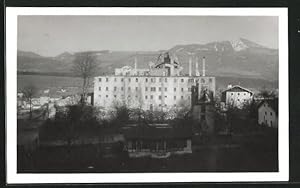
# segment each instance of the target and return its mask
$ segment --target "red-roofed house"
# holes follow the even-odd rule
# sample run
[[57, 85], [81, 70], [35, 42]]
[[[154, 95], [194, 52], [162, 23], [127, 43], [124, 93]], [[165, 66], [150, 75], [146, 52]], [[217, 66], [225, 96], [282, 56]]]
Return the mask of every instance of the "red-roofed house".
[[241, 108], [245, 107], [243, 106], [252, 102], [253, 98], [253, 92], [247, 89], [237, 85], [235, 86], [229, 87], [229, 88], [222, 92], [222, 102], [226, 102], [224, 103], [228, 106], [234, 107]]
[[260, 104], [258, 107], [258, 123], [261, 125], [265, 125], [269, 127], [273, 127], [277, 128], [278, 126], [278, 99], [274, 99], [272, 100], [266, 100], [260, 103]]

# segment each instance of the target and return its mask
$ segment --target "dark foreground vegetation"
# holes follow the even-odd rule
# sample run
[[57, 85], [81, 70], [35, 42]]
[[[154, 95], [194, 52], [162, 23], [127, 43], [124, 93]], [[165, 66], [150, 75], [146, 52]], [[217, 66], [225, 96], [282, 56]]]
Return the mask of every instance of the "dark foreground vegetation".
[[[37, 148], [29, 148], [22, 145], [18, 145], [18, 172], [25, 173], [32, 173], [47, 172], [51, 173], [60, 172], [109, 172], [113, 173], [122, 172], [257, 172], [278, 171], [278, 138], [277, 129], [258, 126], [249, 117], [245, 118], [240, 114], [231, 115], [232, 120], [229, 128], [221, 119], [217, 119], [214, 134], [207, 135], [201, 133], [201, 129], [195, 125], [189, 116], [188, 113], [173, 120], [163, 120], [162, 113], [158, 118], [153, 118], [153, 114], [146, 114], [136, 110], [130, 111], [125, 108], [119, 108], [112, 118], [108, 121], [99, 120], [95, 114], [99, 113], [92, 107], [88, 106], [73, 105], [62, 111], [57, 113], [55, 119], [42, 122], [33, 129], [24, 129], [24, 124], [35, 124], [32, 122], [18, 122], [18, 135], [28, 131], [36, 131], [39, 133]], [[168, 158], [158, 159], [148, 157], [138, 158], [129, 158], [128, 154], [124, 146], [124, 140], [122, 137], [122, 128], [129, 124], [135, 124], [138, 126], [143, 123], [161, 123], [164, 122], [171, 126], [189, 126], [198, 133], [192, 135], [192, 154], [176, 155], [172, 155]], [[149, 115], [153, 121], [149, 121]]]

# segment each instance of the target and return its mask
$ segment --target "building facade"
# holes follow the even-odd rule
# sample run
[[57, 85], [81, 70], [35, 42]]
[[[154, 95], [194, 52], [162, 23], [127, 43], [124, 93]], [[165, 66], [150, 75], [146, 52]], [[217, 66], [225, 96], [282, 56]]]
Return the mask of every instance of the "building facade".
[[272, 127], [277, 128], [278, 126], [278, 101], [275, 99], [273, 100], [264, 101], [259, 105], [258, 110], [258, 124], [263, 125], [261, 124], [268, 126], [268, 127]]
[[110, 109], [116, 106], [125, 105], [131, 108], [140, 108], [144, 110], [167, 110], [171, 108], [183, 106], [191, 106], [191, 94], [192, 86], [198, 83], [200, 90], [209, 90], [214, 96], [215, 92], [215, 77], [205, 76], [198, 76], [190, 74], [187, 76], [181, 74], [182, 67], [167, 54], [162, 58], [162, 62], [159, 62], [155, 65], [150, 66], [149, 69], [137, 69], [136, 64], [134, 68], [127, 66], [123, 69], [119, 69], [115, 71], [115, 75], [105, 76], [99, 76], [94, 78], [94, 105], [102, 107], [106, 109]]
[[247, 89], [237, 85], [235, 86], [229, 86], [226, 90], [222, 92], [222, 102], [225, 102], [226, 106], [241, 108], [242, 108], [246, 105], [251, 103], [253, 99], [253, 92]]
[[144, 124], [138, 126], [125, 129], [123, 133], [125, 138], [125, 149], [128, 153], [129, 157], [134, 158], [141, 157], [162, 158], [166, 158], [172, 155], [181, 154], [188, 154], [192, 153], [192, 129], [188, 126], [182, 127], [180, 128], [164, 127], [152, 125], [142, 125]]

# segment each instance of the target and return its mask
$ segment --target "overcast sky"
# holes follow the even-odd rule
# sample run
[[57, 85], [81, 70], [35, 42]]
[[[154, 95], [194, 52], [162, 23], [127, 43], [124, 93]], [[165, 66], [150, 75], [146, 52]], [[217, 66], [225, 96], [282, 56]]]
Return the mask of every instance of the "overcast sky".
[[203, 44], [215, 41], [234, 40], [240, 37], [245, 38], [262, 45], [272, 48], [278, 48], [278, 17], [265, 17], [242, 16], [238, 17], [202, 16], [18, 16], [18, 50], [32, 51], [45, 56], [54, 56], [66, 51], [73, 52], [85, 50], [133, 50], [137, 51], [160, 50], [165, 50], [179, 44], [190, 44], [194, 43]]

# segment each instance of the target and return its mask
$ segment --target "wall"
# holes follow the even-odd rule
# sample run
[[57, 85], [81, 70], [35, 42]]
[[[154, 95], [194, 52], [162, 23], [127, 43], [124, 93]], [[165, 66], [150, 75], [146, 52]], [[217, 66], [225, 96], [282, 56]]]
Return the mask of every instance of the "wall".
[[241, 108], [243, 107], [245, 103], [250, 103], [252, 100], [252, 94], [249, 92], [244, 92], [246, 91], [240, 92], [232, 92], [228, 91], [227, 93], [226, 91], [226, 104], [228, 105], [232, 105], [230, 106]]
[[111, 109], [116, 105], [122, 105], [124, 104], [131, 108], [135, 108], [140, 107], [145, 110], [150, 110], [152, 105], [153, 110], [166, 110], [183, 105], [190, 106], [191, 104], [191, 88], [197, 80], [199, 81], [201, 88], [207, 88], [215, 93], [215, 77], [189, 77], [185, 76], [167, 77], [158, 77], [130, 76], [101, 76], [99, 77], [95, 77], [94, 84], [94, 100], [95, 106], [101, 106], [108, 110]]

